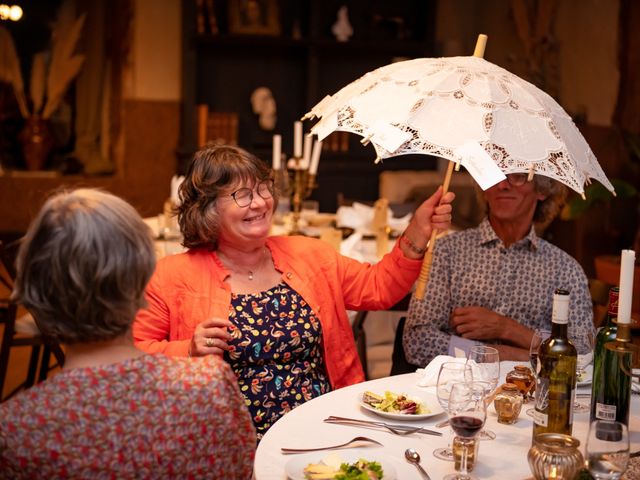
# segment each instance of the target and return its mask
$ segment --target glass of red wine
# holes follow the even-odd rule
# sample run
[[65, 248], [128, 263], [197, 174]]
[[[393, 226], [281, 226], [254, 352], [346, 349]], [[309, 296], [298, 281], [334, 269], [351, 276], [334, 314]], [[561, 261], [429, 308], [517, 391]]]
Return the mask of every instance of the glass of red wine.
[[[473, 439], [481, 432], [486, 420], [486, 397], [488, 389], [487, 382], [473, 381], [469, 382], [457, 383], [452, 386], [447, 411], [449, 418], [450, 425], [457, 436], [466, 439]], [[460, 465], [460, 469], [456, 473], [445, 476], [443, 480], [470, 480], [474, 478], [468, 474], [467, 463], [468, 452], [465, 446], [467, 442], [462, 442], [463, 448]]]
[[[457, 383], [473, 381], [471, 366], [465, 363], [453, 362], [444, 362], [441, 366], [439, 371], [436, 388], [438, 401], [444, 410], [447, 411], [452, 386]], [[433, 454], [437, 459], [454, 462], [454, 453], [450, 444], [445, 447], [441, 447], [434, 450]]]

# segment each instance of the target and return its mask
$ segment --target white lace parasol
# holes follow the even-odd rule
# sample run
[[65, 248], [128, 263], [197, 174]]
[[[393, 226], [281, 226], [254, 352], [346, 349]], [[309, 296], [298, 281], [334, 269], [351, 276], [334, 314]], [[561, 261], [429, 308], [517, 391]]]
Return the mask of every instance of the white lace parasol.
[[322, 138], [336, 129], [359, 134], [372, 142], [379, 158], [415, 153], [431, 154], [458, 161], [453, 151], [470, 140], [477, 141], [494, 160], [504, 173], [531, 172], [553, 178], [582, 194], [586, 183], [595, 178], [613, 193], [613, 188], [584, 138], [570, 117], [554, 99], [530, 83], [479, 57], [424, 58], [393, 63], [370, 72], [319, 103], [306, 115], [322, 117], [312, 130]]

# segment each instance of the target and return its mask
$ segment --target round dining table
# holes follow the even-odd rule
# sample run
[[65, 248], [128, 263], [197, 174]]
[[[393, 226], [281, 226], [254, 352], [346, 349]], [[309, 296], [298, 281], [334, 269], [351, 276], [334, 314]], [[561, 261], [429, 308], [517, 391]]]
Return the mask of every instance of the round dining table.
[[[287, 480], [286, 466], [297, 454], [282, 454], [281, 448], [310, 448], [341, 444], [357, 436], [365, 436], [378, 441], [383, 445], [366, 446], [367, 460], [376, 460], [377, 455], [393, 466], [398, 480], [422, 479], [416, 467], [405, 460], [404, 451], [413, 447], [421, 456], [421, 464], [433, 480], [438, 480], [455, 471], [453, 462], [440, 460], [434, 457], [433, 450], [446, 446], [453, 437], [448, 426], [438, 428], [434, 426], [447, 418], [445, 412], [417, 421], [401, 421], [382, 417], [364, 408], [361, 404], [362, 392], [369, 391], [380, 394], [388, 390], [397, 393], [423, 393], [428, 405], [438, 409], [435, 386], [421, 387], [417, 385], [423, 376], [418, 372], [368, 381], [333, 391], [302, 404], [285, 415], [271, 427], [262, 439], [257, 449], [254, 467], [254, 479], [259, 480]], [[497, 437], [493, 440], [480, 440], [478, 458], [472, 474], [479, 479], [525, 479], [532, 478], [527, 459], [532, 439], [532, 419], [525, 412], [534, 405], [530, 402], [525, 404], [517, 422], [511, 425], [499, 424], [493, 406], [489, 406], [485, 428], [494, 432]], [[358, 426], [327, 423], [322, 420], [330, 416], [335, 416], [423, 427], [442, 432], [442, 437], [419, 433], [401, 436], [382, 429], [371, 429]], [[638, 412], [640, 397], [632, 395], [630, 426], [631, 451], [640, 450], [640, 418], [632, 413]], [[580, 448], [583, 454], [588, 431], [589, 417], [588, 413], [574, 413], [573, 436], [580, 440]], [[517, 362], [501, 362], [501, 381]], [[577, 393], [590, 393], [590, 385], [578, 387]], [[318, 451], [317, 461], [322, 460], [329, 451]], [[579, 397], [578, 401], [588, 403], [590, 398]]]

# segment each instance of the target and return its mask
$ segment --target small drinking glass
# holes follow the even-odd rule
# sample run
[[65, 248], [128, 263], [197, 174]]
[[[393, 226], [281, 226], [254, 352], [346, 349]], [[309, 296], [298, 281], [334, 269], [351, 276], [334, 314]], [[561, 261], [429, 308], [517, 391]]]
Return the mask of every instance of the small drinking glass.
[[[482, 382], [470, 381], [472, 382], [457, 383], [452, 386], [447, 411], [449, 418], [450, 424], [457, 436], [466, 439], [473, 439], [479, 434], [483, 427], [486, 420], [487, 397], [486, 393], [488, 388], [487, 382]], [[473, 478], [468, 474], [467, 459], [469, 453], [467, 445], [463, 443], [460, 467], [458, 473], [445, 476], [443, 480], [469, 480]]]
[[[481, 345], [477, 345], [472, 347], [469, 351], [467, 359], [467, 363], [471, 368], [474, 381], [482, 381], [488, 383], [488, 390], [486, 393], [487, 398], [490, 398], [497, 388], [500, 376], [500, 362], [498, 350], [492, 347]], [[483, 429], [478, 438], [484, 440], [491, 439], [495, 439], [496, 435], [494, 431]]]
[[595, 420], [590, 425], [586, 446], [587, 468], [594, 479], [599, 480], [619, 480], [627, 468], [629, 461], [629, 439], [628, 430], [625, 424], [613, 421]]
[[[453, 362], [446, 362], [441, 365], [438, 376], [437, 383], [437, 397], [440, 404], [445, 411], [447, 411], [451, 391], [454, 384], [458, 383], [471, 381], [473, 379], [471, 367], [465, 363]], [[454, 457], [450, 442], [447, 447], [434, 450], [433, 455], [437, 458], [448, 461], [454, 461]]]

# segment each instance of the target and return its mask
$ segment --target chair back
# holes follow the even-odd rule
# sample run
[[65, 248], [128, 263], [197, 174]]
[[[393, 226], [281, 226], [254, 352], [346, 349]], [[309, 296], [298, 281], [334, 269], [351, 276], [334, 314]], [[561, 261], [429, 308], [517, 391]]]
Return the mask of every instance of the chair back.
[[390, 376], [416, 372], [415, 371], [419, 366], [409, 363], [406, 358], [403, 345], [403, 333], [406, 320], [404, 316], [400, 318], [395, 334], [392, 358], [392, 364]]

